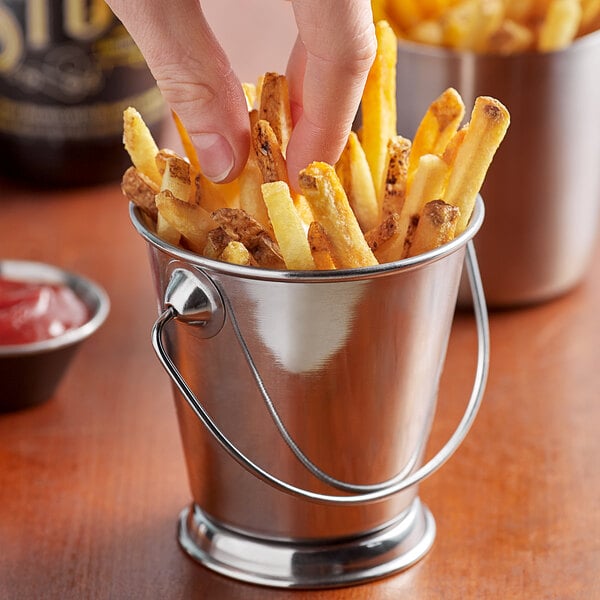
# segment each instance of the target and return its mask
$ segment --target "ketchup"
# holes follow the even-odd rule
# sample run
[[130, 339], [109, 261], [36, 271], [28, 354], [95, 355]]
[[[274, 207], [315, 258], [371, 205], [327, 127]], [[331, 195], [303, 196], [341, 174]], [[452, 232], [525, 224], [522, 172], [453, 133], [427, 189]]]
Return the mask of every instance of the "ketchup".
[[89, 312], [86, 306], [68, 286], [60, 284], [32, 283], [15, 280], [0, 278], [0, 346], [32, 343], [56, 337], [71, 329], [79, 327], [89, 319]]

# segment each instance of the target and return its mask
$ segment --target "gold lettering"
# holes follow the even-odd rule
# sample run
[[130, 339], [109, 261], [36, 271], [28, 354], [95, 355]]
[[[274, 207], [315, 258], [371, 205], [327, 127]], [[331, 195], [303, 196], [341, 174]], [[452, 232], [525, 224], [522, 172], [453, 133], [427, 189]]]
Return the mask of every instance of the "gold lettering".
[[26, 9], [27, 39], [28, 47], [35, 49], [41, 49], [47, 47], [50, 41], [48, 6], [48, 0], [28, 0], [26, 3]]
[[19, 24], [17, 20], [7, 7], [0, 3], [0, 73], [8, 73], [18, 66], [24, 54], [24, 44], [22, 32]]
[[95, 38], [109, 27], [113, 21], [113, 15], [108, 6], [103, 0], [64, 0], [64, 28], [66, 33], [70, 36], [78, 40], [90, 40]]

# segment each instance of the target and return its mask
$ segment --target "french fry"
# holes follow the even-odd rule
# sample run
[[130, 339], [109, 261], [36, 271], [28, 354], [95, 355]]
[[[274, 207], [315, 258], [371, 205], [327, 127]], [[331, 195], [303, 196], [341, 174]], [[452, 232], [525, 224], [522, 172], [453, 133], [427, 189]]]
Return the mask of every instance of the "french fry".
[[[255, 124], [252, 133], [252, 141], [257, 163], [262, 174], [262, 183], [267, 183], [277, 181], [283, 181], [289, 184], [287, 172], [287, 167], [284, 156], [276, 136], [269, 122], [260, 118]], [[304, 197], [294, 192], [292, 196], [294, 204], [304, 223], [308, 226], [313, 219], [312, 213]]]
[[168, 158], [165, 162], [165, 166], [162, 178], [161, 187], [162, 190], [168, 190], [177, 198], [186, 202], [195, 200], [192, 196], [192, 182], [190, 172], [190, 164], [182, 158], [176, 155]]
[[581, 5], [579, 0], [551, 0], [545, 17], [540, 28], [538, 43], [538, 50], [542, 52], [549, 52], [559, 50], [564, 48], [571, 44], [576, 35], [579, 28], [582, 12]]
[[489, 39], [498, 29], [504, 20], [505, 14], [505, 8], [502, 0], [480, 0], [478, 7], [477, 23], [473, 34], [473, 38], [471, 48], [476, 52], [484, 52], [487, 48]]
[[336, 172], [345, 191], [351, 206], [363, 231], [367, 231], [376, 226], [380, 219], [380, 208], [366, 156], [356, 133], [351, 131], [345, 147], [336, 166]]
[[282, 269], [286, 267], [279, 248], [275, 241], [271, 238], [266, 230], [254, 219], [244, 211], [240, 209], [222, 208], [213, 212], [211, 216], [233, 241], [239, 241], [246, 247], [260, 266], [267, 268], [273, 268]]
[[247, 104], [248, 111], [251, 112], [255, 107], [257, 96], [257, 92], [256, 85], [252, 83], [244, 82], [243, 81], [242, 86]]
[[378, 227], [371, 230], [365, 234], [365, 238], [379, 263], [384, 263], [393, 262], [401, 259], [404, 254], [404, 235], [400, 229], [400, 216], [396, 213], [392, 213], [383, 220]]
[[123, 142], [126, 150], [130, 157], [134, 166], [147, 177], [153, 181], [156, 185], [160, 185], [162, 177], [157, 168], [155, 161], [156, 154], [158, 153], [158, 148], [154, 139], [150, 131], [139, 112], [134, 107], [128, 107], [124, 112], [123, 117], [124, 125]]
[[596, 29], [600, 28], [600, 0], [581, 0], [581, 7], [582, 11], [580, 23], [579, 35], [584, 35]]
[[262, 196], [261, 189], [263, 182], [263, 178], [255, 158], [251, 155], [242, 173], [239, 178], [239, 204], [240, 208], [257, 220], [271, 235], [272, 229], [265, 203]]
[[284, 155], [292, 132], [292, 119], [290, 106], [288, 85], [286, 77], [275, 73], [269, 72], [264, 75], [261, 91], [259, 111], [259, 118], [268, 121], [279, 143], [281, 150]]
[[389, 1], [385, 5], [385, 16], [390, 19], [390, 21], [398, 25], [401, 29], [406, 30], [413, 26], [422, 20], [422, 14], [420, 8], [420, 4], [419, 0]]
[[505, 12], [506, 18], [519, 23], [525, 23], [530, 20], [534, 10], [535, 0], [504, 0], [505, 6]]
[[155, 199], [159, 214], [171, 227], [184, 237], [189, 248], [195, 252], [202, 253], [207, 241], [208, 232], [216, 227], [216, 223], [211, 219], [210, 214], [197, 204], [191, 204], [181, 200], [173, 195], [170, 190], [163, 190], [157, 194]]
[[399, 214], [404, 203], [406, 195], [409, 158], [411, 147], [411, 141], [399, 135], [390, 138], [387, 145], [386, 160], [386, 169], [384, 172], [384, 179], [380, 199], [380, 211], [383, 217], [395, 212]]
[[408, 182], [411, 182], [421, 157], [426, 154], [442, 155], [450, 140], [456, 132], [464, 116], [465, 110], [464, 103], [460, 95], [454, 88], [450, 87], [440, 94], [429, 106], [425, 114], [421, 120], [413, 138], [408, 167]]
[[130, 166], [124, 173], [121, 184], [121, 189], [124, 195], [137, 206], [155, 222], [158, 214], [158, 212], [155, 201], [155, 196], [159, 190], [158, 186], [149, 178], [134, 167]]
[[308, 230], [307, 237], [311, 252], [315, 265], [318, 270], [331, 270], [337, 268], [333, 259], [331, 245], [323, 228], [318, 222], [314, 221], [310, 225]]
[[302, 221], [295, 207], [287, 184], [282, 181], [263, 183], [261, 190], [275, 235], [278, 244], [286, 266], [289, 270], [312, 270], [316, 268]]
[[278, 181], [288, 182], [286, 162], [278, 140], [269, 122], [263, 119], [259, 119], [254, 126], [252, 133], [252, 139], [253, 147], [261, 173], [263, 177], [263, 183]]
[[209, 231], [207, 235], [207, 241], [202, 253], [205, 257], [216, 260], [220, 258], [222, 253], [226, 247], [232, 240], [221, 227], [217, 227]]
[[460, 147], [464, 141], [464, 139], [468, 130], [468, 124], [464, 124], [452, 137], [449, 142], [443, 154], [442, 153], [442, 158], [449, 168], [453, 166], [456, 160], [456, 156]]
[[190, 136], [187, 130], [179, 117], [175, 111], [171, 111], [172, 118], [174, 122], [184, 151], [195, 173], [199, 173], [201, 170], [196, 151]]
[[314, 162], [300, 172], [299, 185], [311, 208], [316, 220], [323, 226], [332, 245], [332, 250], [335, 263], [342, 268], [348, 268], [375, 265], [377, 261], [365, 240], [357, 220], [351, 208], [343, 188], [333, 166], [320, 162]]
[[444, 31], [440, 22], [436, 20], [427, 20], [417, 23], [408, 30], [408, 38], [418, 43], [434, 46], [441, 46], [444, 42]]
[[492, 53], [503, 55], [513, 54], [531, 50], [535, 42], [534, 34], [530, 28], [513, 20], [506, 19], [492, 35], [488, 38], [487, 45], [487, 50]]
[[361, 140], [370, 168], [377, 195], [380, 193], [385, 167], [385, 160], [387, 143], [390, 138], [396, 135], [396, 81], [397, 39], [387, 21], [379, 21], [375, 26], [377, 41], [377, 48], [375, 60], [369, 72], [362, 96], [362, 127]]
[[436, 248], [452, 240], [454, 236], [457, 223], [460, 211], [458, 207], [444, 203], [442, 200], [434, 200], [426, 203], [418, 220], [408, 254], [408, 256], [413, 256], [427, 252]]
[[477, 195], [483, 183], [486, 174], [494, 155], [505, 135], [510, 122], [510, 116], [508, 111], [500, 101], [487, 96], [481, 96], [476, 99], [470, 120], [468, 129], [463, 142], [458, 149], [455, 162], [450, 172], [443, 200], [460, 208], [460, 216], [456, 228], [457, 236], [465, 229], [470, 219]]
[[444, 35], [444, 45], [454, 49], [461, 50], [472, 48], [478, 24], [478, 0], [467, 0], [452, 7], [445, 12], [442, 19], [442, 24]]
[[425, 204], [432, 200], [440, 198], [443, 192], [448, 173], [448, 164], [441, 158], [432, 154], [426, 154], [421, 157], [405, 202], [400, 213], [399, 234], [403, 240], [402, 254], [393, 260], [406, 256], [412, 240], [413, 227]]
[[221, 254], [220, 258], [224, 261], [234, 264], [245, 266], [257, 266], [256, 262], [248, 250], [241, 242], [232, 240], [227, 245]]

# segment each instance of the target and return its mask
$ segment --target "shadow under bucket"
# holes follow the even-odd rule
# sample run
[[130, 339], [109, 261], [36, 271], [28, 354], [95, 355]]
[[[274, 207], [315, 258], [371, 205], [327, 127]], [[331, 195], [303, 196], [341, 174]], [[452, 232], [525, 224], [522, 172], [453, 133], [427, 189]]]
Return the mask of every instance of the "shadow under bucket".
[[[467, 434], [481, 402], [489, 361], [488, 317], [471, 240], [483, 223], [483, 203], [479, 197], [469, 228], [455, 240], [429, 253], [398, 262], [355, 270], [298, 272], [267, 270], [212, 261], [164, 243], [145, 226], [143, 217], [133, 205], [130, 214], [135, 228], [146, 239], [161, 314], [153, 329], [153, 346], [171, 378], [193, 501], [179, 516], [179, 542], [189, 555], [207, 567], [235, 579], [268, 586], [308, 588], [341, 586], [382, 577], [412, 565], [430, 549], [435, 536], [435, 520], [418, 498], [418, 484], [449, 458]], [[464, 262], [472, 283], [479, 344], [478, 362], [473, 389], [462, 420], [448, 442], [424, 465], [423, 459], [433, 417]]]

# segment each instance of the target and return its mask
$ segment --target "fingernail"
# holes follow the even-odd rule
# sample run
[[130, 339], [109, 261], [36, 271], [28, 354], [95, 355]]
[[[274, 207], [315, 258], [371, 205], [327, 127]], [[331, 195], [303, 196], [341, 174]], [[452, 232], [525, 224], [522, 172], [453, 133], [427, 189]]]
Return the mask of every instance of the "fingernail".
[[228, 176], [234, 165], [234, 156], [232, 148], [225, 138], [219, 134], [215, 133], [204, 133], [193, 136], [192, 140], [196, 149], [199, 161], [204, 175], [210, 180], [216, 183], [222, 182]]

